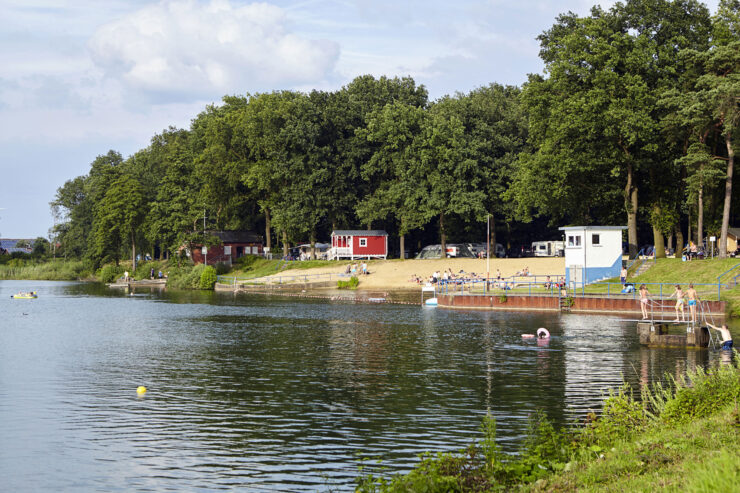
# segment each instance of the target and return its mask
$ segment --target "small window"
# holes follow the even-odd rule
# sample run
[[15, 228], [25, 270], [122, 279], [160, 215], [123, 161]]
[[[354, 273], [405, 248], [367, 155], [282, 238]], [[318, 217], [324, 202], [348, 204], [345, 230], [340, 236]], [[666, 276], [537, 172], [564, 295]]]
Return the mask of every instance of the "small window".
[[367, 245], [367, 238], [360, 238], [359, 241], [359, 246], [362, 247], [366, 247]]
[[581, 246], [581, 239], [580, 235], [575, 235], [571, 236], [568, 236], [568, 246], [572, 247], [576, 247]]
[[600, 235], [598, 234], [592, 234], [592, 245], [600, 245]]
[[231, 246], [229, 245], [225, 246], [224, 247], [224, 254], [227, 255], [231, 255]]

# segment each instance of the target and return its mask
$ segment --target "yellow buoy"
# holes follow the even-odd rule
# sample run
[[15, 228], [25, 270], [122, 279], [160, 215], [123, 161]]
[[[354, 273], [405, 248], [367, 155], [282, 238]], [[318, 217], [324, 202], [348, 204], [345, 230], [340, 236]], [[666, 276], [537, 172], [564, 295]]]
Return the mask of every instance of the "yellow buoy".
[[142, 395], [146, 393], [147, 392], [147, 388], [144, 386], [139, 386], [137, 389], [137, 394]]

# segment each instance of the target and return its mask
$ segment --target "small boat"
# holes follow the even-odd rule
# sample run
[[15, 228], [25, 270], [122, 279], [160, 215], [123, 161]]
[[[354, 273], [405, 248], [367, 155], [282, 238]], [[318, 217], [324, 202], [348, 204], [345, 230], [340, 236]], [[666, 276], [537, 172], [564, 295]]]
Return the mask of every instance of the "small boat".
[[38, 298], [38, 295], [36, 291], [33, 291], [29, 292], [21, 292], [14, 295], [11, 295], [11, 298], [16, 299], [31, 299]]

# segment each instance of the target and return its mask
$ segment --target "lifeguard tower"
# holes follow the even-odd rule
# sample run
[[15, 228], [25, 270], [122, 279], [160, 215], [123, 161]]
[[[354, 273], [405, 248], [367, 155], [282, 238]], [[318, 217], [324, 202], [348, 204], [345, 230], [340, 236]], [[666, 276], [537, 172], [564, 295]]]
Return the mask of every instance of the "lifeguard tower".
[[614, 277], [619, 277], [622, 264], [622, 231], [628, 228], [624, 226], [571, 226], [558, 228], [564, 232], [566, 283], [574, 289], [581, 288], [587, 284]]

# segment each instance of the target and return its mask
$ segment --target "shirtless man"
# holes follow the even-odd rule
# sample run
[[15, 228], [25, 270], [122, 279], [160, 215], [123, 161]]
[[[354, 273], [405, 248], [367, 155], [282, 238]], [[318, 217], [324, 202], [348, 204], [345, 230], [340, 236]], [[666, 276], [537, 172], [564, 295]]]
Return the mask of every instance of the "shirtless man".
[[707, 323], [708, 327], [713, 329], [719, 331], [722, 339], [722, 344], [721, 349], [726, 350], [731, 350], [733, 346], [732, 336], [728, 329], [726, 325], [723, 324], [720, 328], [711, 324]]
[[685, 322], [684, 299], [684, 294], [679, 284], [675, 285], [675, 291], [668, 297], [669, 299], [675, 296], [677, 301], [675, 306], [676, 314], [676, 319], [673, 321], [678, 322], [679, 320], [679, 309], [681, 314], [681, 320]]
[[696, 290], [694, 288], [692, 283], [690, 283], [686, 294], [692, 322], [696, 322], [696, 308], [698, 297]]

